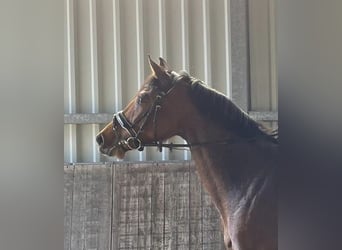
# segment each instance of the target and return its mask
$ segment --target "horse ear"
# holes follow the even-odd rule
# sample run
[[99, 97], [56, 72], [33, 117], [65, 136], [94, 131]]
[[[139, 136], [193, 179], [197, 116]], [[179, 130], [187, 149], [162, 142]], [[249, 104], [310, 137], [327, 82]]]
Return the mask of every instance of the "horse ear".
[[166, 70], [167, 71], [171, 70], [170, 69], [169, 65], [167, 63], [162, 57], [159, 57], [160, 65], [160, 66]]
[[165, 70], [152, 60], [150, 56], [148, 56], [149, 64], [153, 73], [156, 78], [161, 79], [166, 75]]

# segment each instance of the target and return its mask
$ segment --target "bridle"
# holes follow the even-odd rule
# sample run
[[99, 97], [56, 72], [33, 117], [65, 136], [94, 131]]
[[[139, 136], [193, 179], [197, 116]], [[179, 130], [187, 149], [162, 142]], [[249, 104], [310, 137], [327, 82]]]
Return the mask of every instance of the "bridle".
[[[117, 146], [121, 146], [125, 147], [129, 150], [136, 150], [143, 151], [145, 147], [157, 147], [161, 153], [163, 147], [169, 148], [171, 150], [174, 148], [179, 148], [199, 146], [203, 146], [216, 144], [234, 144], [244, 142], [250, 142], [255, 140], [257, 138], [254, 137], [243, 140], [226, 139], [206, 142], [186, 143], [182, 144], [178, 143], [177, 144], [171, 143], [163, 143], [157, 139], [157, 121], [158, 113], [162, 106], [163, 99], [167, 96], [174, 90], [177, 85], [177, 83], [183, 76], [178, 74], [175, 72], [169, 72], [172, 79], [172, 86], [167, 92], [161, 91], [157, 93], [156, 97], [148, 111], [146, 112], [133, 124], [127, 119], [122, 110], [114, 114], [112, 122], [113, 129], [114, 135], [118, 138], [117, 124], [129, 134], [129, 138], [121, 140], [115, 145], [111, 148], [113, 149]], [[151, 115], [153, 115], [154, 142], [150, 143], [146, 143], [142, 142], [139, 136], [142, 132]], [[135, 128], [139, 122], [141, 122], [137, 131]]]
[[[169, 72], [172, 79], [172, 86], [167, 92], [161, 91], [157, 93], [156, 97], [148, 111], [146, 112], [133, 124], [127, 119], [122, 110], [114, 114], [112, 122], [113, 131], [117, 137], [118, 134], [117, 129], [117, 124], [129, 134], [129, 137], [118, 142], [117, 144], [125, 147], [130, 150], [136, 150], [143, 151], [145, 146], [157, 146], [160, 152], [166, 144], [162, 144], [162, 142], [157, 140], [157, 119], [158, 113], [161, 108], [162, 104], [162, 100], [173, 91], [176, 86], [177, 82], [182, 76], [174, 72]], [[139, 139], [139, 135], [142, 133], [145, 126], [152, 114], [153, 114], [154, 139], [153, 143], [144, 143]], [[138, 130], [135, 129], [136, 125], [140, 122]]]

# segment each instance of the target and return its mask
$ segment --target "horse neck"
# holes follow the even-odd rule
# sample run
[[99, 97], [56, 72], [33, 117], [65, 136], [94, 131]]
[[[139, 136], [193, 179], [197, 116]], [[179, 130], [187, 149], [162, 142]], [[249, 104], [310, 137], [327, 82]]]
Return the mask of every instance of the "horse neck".
[[[232, 190], [240, 190], [243, 192], [245, 187], [247, 190], [249, 185], [265, 174], [271, 164], [266, 164], [263, 161], [264, 155], [260, 154], [260, 146], [255, 143], [250, 143], [245, 139], [215, 123], [204, 118], [199, 114], [189, 122], [192, 124], [187, 124], [188, 129], [185, 134], [184, 138], [188, 143], [209, 142], [213, 142], [213, 144], [202, 146], [196, 146], [191, 148], [191, 153], [194, 160], [201, 180], [209, 193], [213, 196], [217, 196], [218, 190], [220, 190], [220, 195], [227, 195]], [[215, 144], [215, 141], [228, 139], [228, 145]], [[229, 141], [235, 141], [231, 145]], [[220, 196], [215, 199], [221, 200]]]

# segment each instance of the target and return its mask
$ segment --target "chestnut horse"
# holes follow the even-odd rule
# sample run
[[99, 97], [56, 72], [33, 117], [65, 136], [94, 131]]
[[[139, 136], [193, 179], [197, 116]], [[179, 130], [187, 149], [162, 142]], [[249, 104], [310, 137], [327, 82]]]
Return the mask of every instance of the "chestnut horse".
[[191, 155], [195, 162], [196, 169], [205, 188], [210, 195], [221, 217], [225, 244], [226, 248], [231, 248], [235, 250], [277, 250], [277, 211], [276, 172], [278, 149], [278, 140], [222, 94], [208, 87], [202, 82], [190, 76], [186, 72], [178, 73], [170, 70], [164, 59], [160, 58], [160, 65], [149, 59], [149, 63], [153, 73], [146, 79], [140, 90], [123, 111], [118, 112], [113, 119], [96, 137], [100, 152], [109, 156], [123, 158], [126, 152], [134, 149], [143, 150], [145, 146], [165, 146], [174, 147], [178, 145], [162, 144], [164, 140], [176, 135], [180, 136], [186, 140], [191, 151]]

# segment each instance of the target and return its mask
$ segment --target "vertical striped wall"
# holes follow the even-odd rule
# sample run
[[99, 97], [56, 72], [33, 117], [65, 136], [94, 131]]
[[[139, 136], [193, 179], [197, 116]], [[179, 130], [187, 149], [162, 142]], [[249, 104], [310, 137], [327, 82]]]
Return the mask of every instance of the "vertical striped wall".
[[[65, 0], [65, 57], [64, 106], [65, 114], [80, 114], [113, 113], [123, 108], [137, 91], [149, 71], [147, 56], [149, 54], [156, 59], [160, 56], [164, 57], [175, 71], [184, 69], [216, 89], [226, 94], [247, 111], [273, 111], [277, 109], [277, 88], [275, 68], [274, 0], [217, 0], [213, 1], [205, 0]], [[65, 123], [64, 136], [64, 162], [95, 162], [116, 160], [100, 156], [94, 140], [95, 135], [105, 124], [87, 124]], [[188, 151], [158, 152], [154, 149], [149, 149], [142, 152], [130, 152], [125, 160], [160, 160], [189, 159], [190, 155]]]
[[[275, 46], [276, 42], [275, 15], [275, 5], [276, 1], [272, 0], [258, 0], [256, 1], [249, 1], [249, 29], [250, 63], [250, 75], [251, 79], [250, 88], [250, 111], [278, 111], [278, 93], [276, 63], [276, 50]], [[276, 122], [273, 122], [272, 126], [276, 126]]]

